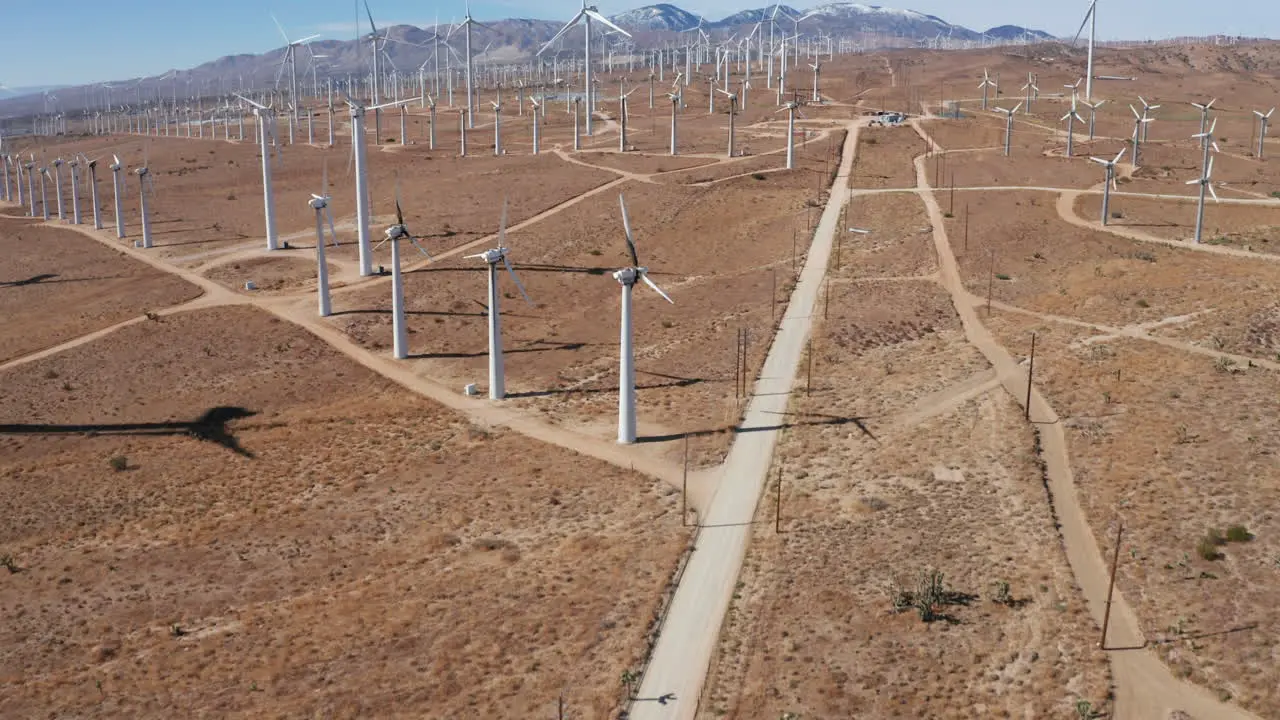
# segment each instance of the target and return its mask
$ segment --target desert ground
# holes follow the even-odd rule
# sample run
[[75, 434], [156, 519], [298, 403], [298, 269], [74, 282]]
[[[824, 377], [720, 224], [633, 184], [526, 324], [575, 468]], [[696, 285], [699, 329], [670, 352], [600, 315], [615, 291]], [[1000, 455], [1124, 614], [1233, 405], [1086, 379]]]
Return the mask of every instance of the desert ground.
[[[644, 74], [605, 76], [594, 131], [576, 151], [564, 99], [549, 100], [535, 156], [531, 109], [504, 103], [498, 156], [492, 111], [478, 114], [463, 157], [458, 109], [440, 107], [431, 149], [428, 110], [413, 104], [367, 126], [374, 267], [391, 269], [390, 243], [379, 243], [399, 204], [416, 244], [401, 243], [410, 357], [391, 357], [391, 277], [358, 273], [350, 118], [338, 112], [332, 148], [322, 106], [311, 145], [302, 135], [272, 158], [280, 251], [266, 251], [260, 153], [251, 131], [198, 138], [126, 135], [12, 139], [25, 158], [112, 157], [150, 169], [153, 185], [125, 175], [126, 238], [117, 240], [109, 174], [98, 177], [103, 232], [0, 205], [2, 335], [0, 418], [3, 600], [15, 627], [0, 647], [0, 697], [17, 716], [254, 716], [555, 717], [563, 698], [567, 717], [969, 717], [1259, 718], [1280, 714], [1274, 599], [1280, 585], [1273, 399], [1280, 367], [1279, 170], [1255, 156], [1251, 109], [1271, 106], [1280, 54], [1268, 44], [1103, 50], [1102, 71], [1133, 82], [1098, 82], [1094, 136], [1079, 122], [1069, 157], [1063, 121], [1082, 54], [1056, 45], [1000, 51], [876, 51], [824, 61], [820, 102], [804, 104], [797, 118], [795, 169], [785, 169], [786, 119], [758, 74], [728, 150], [729, 104], [701, 79], [687, 86], [677, 111], [679, 155], [671, 156], [669, 80], [648, 108]], [[619, 268], [629, 265], [618, 198], [625, 197], [640, 262], [674, 303], [639, 285], [634, 298], [639, 443], [617, 446]], [[488, 381], [484, 252], [503, 240], [530, 302], [501, 271], [498, 290], [509, 397], [497, 402], [461, 393]], [[1202, 157], [1196, 102], [1218, 95], [1214, 184], [1202, 245], [1191, 242]], [[337, 243], [326, 247], [334, 314], [317, 317], [314, 193], [330, 195]], [[1134, 166], [1130, 102], [1160, 104]], [[1009, 158], [1000, 108], [1023, 102], [1028, 72], [1042, 91], [1015, 119]], [[1100, 221], [1105, 158], [1124, 150], [1106, 226]], [[139, 248], [138, 193], [148, 193], [155, 248]], [[984, 112], [977, 85], [985, 68], [1002, 83]], [[871, 127], [871, 112], [907, 111], [902, 127]], [[618, 82], [633, 88], [622, 152]], [[685, 576], [685, 565], [717, 568], [716, 585]], [[789, 92], [806, 95], [813, 76], [798, 73]]]

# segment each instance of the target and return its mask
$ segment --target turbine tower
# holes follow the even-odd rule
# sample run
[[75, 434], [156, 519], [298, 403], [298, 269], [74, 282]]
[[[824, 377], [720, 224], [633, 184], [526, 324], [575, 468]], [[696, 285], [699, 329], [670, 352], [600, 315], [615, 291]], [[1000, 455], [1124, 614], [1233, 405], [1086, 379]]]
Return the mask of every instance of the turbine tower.
[[236, 97], [252, 106], [258, 124], [262, 169], [265, 225], [267, 250], [274, 251], [278, 249], [278, 238], [275, 220], [272, 181], [272, 171], [271, 148], [272, 144], [276, 145], [278, 154], [279, 145], [276, 135], [276, 120], [272, 107], [264, 106], [237, 93]]
[[619, 270], [612, 275], [622, 287], [621, 310], [618, 435], [618, 443], [631, 444], [636, 441], [636, 414], [634, 358], [632, 340], [632, 291], [637, 281], [642, 281], [670, 303], [674, 304], [673, 300], [648, 277], [648, 268], [640, 266], [623, 196], [619, 195], [619, 199], [624, 226], [626, 242], [632, 265]]
[[584, 87], [587, 105], [586, 110], [586, 135], [590, 137], [593, 133], [592, 115], [594, 107], [592, 83], [591, 46], [591, 21], [595, 20], [610, 28], [616, 33], [628, 38], [632, 37], [629, 33], [611, 22], [606, 17], [599, 13], [595, 5], [587, 6], [587, 0], [583, 0], [581, 10], [554, 36], [535, 54], [540, 56], [563, 36], [573, 27], [581, 21], [584, 25]]
[[331, 306], [328, 270], [325, 255], [325, 238], [324, 229], [326, 220], [334, 246], [338, 246], [332, 213], [329, 204], [331, 197], [328, 193], [327, 162], [323, 166], [321, 195], [313, 194], [308, 206], [315, 210], [317, 241], [316, 252], [317, 274], [318, 313], [322, 318], [331, 315]]
[[1109, 221], [1109, 207], [1110, 193], [1112, 189], [1116, 184], [1115, 168], [1125, 153], [1127, 149], [1122, 149], [1115, 158], [1110, 161], [1095, 157], [1090, 157], [1091, 161], [1098, 163], [1104, 166], [1106, 170], [1101, 217], [1101, 225], [1106, 226]]
[[1007, 109], [997, 106], [996, 110], [1006, 114], [1006, 135], [1004, 145], [1004, 156], [1009, 157], [1011, 150], [1011, 140], [1014, 122], [1013, 120], [1014, 116], [1022, 106], [1021, 102], [1012, 109]]
[[[411, 98], [366, 108], [347, 97], [352, 123], [352, 144], [356, 178], [356, 205], [360, 274], [367, 277], [373, 274], [371, 245], [369, 235], [369, 216], [367, 168], [364, 123], [366, 112], [370, 110], [375, 111], [416, 101], [420, 98]], [[465, 155], [465, 134], [463, 135], [464, 149]]]
[[399, 188], [397, 183], [396, 196], [396, 223], [386, 229], [384, 242], [391, 242], [393, 338], [393, 354], [396, 359], [404, 359], [408, 357], [407, 340], [407, 328], [405, 318], [403, 281], [401, 269], [399, 241], [406, 238], [430, 259], [430, 254], [420, 245], [405, 225], [399, 197]]
[[1211, 183], [1213, 164], [1213, 159], [1210, 154], [1211, 149], [1215, 152], [1221, 152], [1212, 135], [1216, 129], [1216, 118], [1206, 133], [1194, 135], [1194, 139], [1201, 139], [1204, 143], [1201, 178], [1187, 181], [1187, 185], [1199, 185], [1199, 194], [1194, 242], [1199, 245], [1202, 241], [1202, 234], [1206, 200], [1206, 189], [1213, 197], [1216, 202], [1220, 201]]
[[501, 336], [497, 264], [502, 263], [527, 303], [532, 307], [533, 303], [515, 272], [508, 257], [509, 251], [505, 244], [508, 208], [506, 200], [504, 200], [497, 247], [482, 253], [466, 256], [467, 259], [480, 259], [487, 264], [488, 287], [487, 306], [487, 317], [489, 352], [489, 398], [495, 400], [502, 400], [505, 396], [505, 374]]
[[1087, 23], [1090, 28], [1088, 41], [1085, 98], [1087, 102], [1093, 102], [1092, 85], [1094, 78], [1094, 54], [1096, 35], [1096, 10], [1097, 0], [1091, 0], [1089, 7], [1072, 44], [1074, 47]]
[[120, 239], [126, 238], [123, 208], [123, 184], [120, 175], [123, 167], [118, 156], [113, 155], [113, 164], [108, 167], [112, 171], [113, 187], [113, 194], [115, 210], [116, 230], [117, 237]]

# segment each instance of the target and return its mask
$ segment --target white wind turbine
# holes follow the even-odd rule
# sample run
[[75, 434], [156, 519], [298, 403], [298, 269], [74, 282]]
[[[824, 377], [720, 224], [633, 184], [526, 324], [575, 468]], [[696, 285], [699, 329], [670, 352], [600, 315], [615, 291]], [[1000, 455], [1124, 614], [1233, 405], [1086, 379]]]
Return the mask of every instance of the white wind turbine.
[[35, 168], [34, 158], [32, 154], [29, 161], [22, 166], [26, 169], [27, 179], [27, 197], [29, 204], [28, 216], [35, 218], [35, 212], [34, 174]]
[[1067, 133], [1067, 142], [1066, 153], [1068, 158], [1073, 157], [1074, 141], [1074, 122], [1077, 120], [1084, 122], [1083, 118], [1078, 115], [1074, 104], [1061, 119], [1068, 122]]
[[54, 173], [54, 179], [56, 198], [56, 211], [59, 220], [65, 220], [65, 214], [63, 200], [64, 200], [61, 182], [61, 168], [64, 163], [63, 159], [59, 157], [53, 161]]
[[606, 17], [599, 13], [596, 7], [587, 5], [587, 0], [582, 0], [582, 9], [554, 36], [535, 54], [540, 56], [553, 45], [566, 33], [581, 21], [584, 25], [584, 89], [587, 103], [586, 112], [586, 135], [591, 137], [593, 133], [592, 114], [594, 110], [592, 80], [591, 37], [591, 26], [592, 20], [599, 22], [625, 37], [632, 38], [630, 34], [610, 21]]
[[1132, 163], [1136, 168], [1139, 164], [1140, 147], [1144, 134], [1143, 127], [1155, 120], [1146, 116], [1146, 110], [1140, 115], [1131, 103], [1129, 106], [1135, 119], [1135, 123], [1132, 141]]
[[1107, 160], [1091, 156], [1090, 160], [1104, 166], [1106, 170], [1106, 175], [1104, 183], [1104, 188], [1101, 218], [1101, 225], [1106, 226], [1109, 221], [1109, 207], [1110, 193], [1113, 187], [1117, 184], [1115, 171], [1117, 165], [1127, 150], [1128, 149], [1122, 149], [1113, 160]]
[[1086, 81], [1085, 98], [1087, 102], [1092, 102], [1092, 83], [1094, 79], [1094, 53], [1096, 34], [1096, 10], [1097, 0], [1091, 0], [1090, 5], [1072, 44], [1074, 46], [1083, 31], [1086, 24], [1090, 26], [1087, 55]]
[[[361, 276], [373, 275], [371, 244], [369, 236], [369, 216], [366, 141], [364, 129], [364, 120], [366, 113], [417, 101], [420, 98], [411, 98], [369, 107], [365, 107], [353, 101], [349, 97], [345, 100], [349, 106], [352, 124], [352, 148], [356, 177], [356, 189], [357, 231], [360, 272]], [[465, 155], [465, 132], [463, 138], [463, 155]]]
[[735, 119], [738, 108], [738, 95], [718, 88], [716, 90], [729, 98], [728, 129], [728, 142], [727, 157], [732, 159], [735, 155]]
[[[314, 35], [295, 41], [291, 41], [276, 17], [271, 13], [272, 19], [286, 43], [285, 53], [280, 65], [281, 73], [287, 63], [290, 73], [290, 128], [291, 138], [293, 129], [298, 117], [299, 105], [298, 90], [296, 68], [296, 54], [297, 48], [321, 36]], [[203, 121], [200, 128], [203, 132]], [[279, 78], [277, 73], [277, 86]]]
[[465, 47], [465, 62], [467, 93], [467, 103], [465, 111], [467, 127], [473, 129], [474, 125], [475, 95], [474, 85], [473, 58], [471, 43], [473, 25], [492, 30], [490, 27], [473, 19], [470, 13], [468, 0], [463, 21], [449, 31], [445, 39], [447, 45], [448, 38], [455, 31], [460, 28], [464, 29]]
[[1006, 115], [1006, 135], [1004, 145], [1004, 156], [1009, 157], [1011, 150], [1011, 141], [1014, 122], [1013, 117], [1023, 105], [1020, 103], [1012, 109], [1007, 109], [997, 106], [996, 110]]
[[98, 159], [90, 160], [82, 154], [82, 160], [88, 169], [94, 220], [94, 227], [97, 231], [103, 229], [103, 224], [101, 218], [101, 211], [99, 202], [96, 170]]
[[408, 355], [403, 283], [401, 267], [399, 241], [406, 238], [426, 257], [431, 258], [430, 254], [418, 243], [417, 239], [408, 230], [404, 220], [400, 202], [398, 181], [397, 181], [395, 205], [396, 209], [396, 223], [386, 229], [383, 243], [391, 242], [393, 338], [393, 354], [396, 359], [405, 359]]
[[671, 104], [670, 143], [670, 148], [669, 153], [672, 157], [678, 155], [677, 132], [677, 111], [680, 104], [680, 96], [676, 93], [672, 92], [667, 94]]
[[787, 112], [788, 116], [786, 148], [786, 169], [794, 169], [794, 148], [795, 118], [798, 111], [798, 102], [793, 100], [787, 102], [778, 110], [774, 113]]
[[490, 101], [494, 114], [494, 156], [500, 156], [503, 154], [501, 142], [501, 107], [500, 98], [498, 102]]
[[79, 168], [80, 162], [78, 158], [74, 157], [69, 163], [71, 180], [72, 202], [72, 220], [73, 224], [77, 225], [81, 224], [79, 189]]
[[532, 109], [533, 123], [532, 154], [538, 155], [540, 151], [540, 129], [539, 112], [541, 105], [536, 98], [530, 98]]
[[1206, 189], [1213, 197], [1216, 202], [1220, 201], [1212, 185], [1213, 158], [1210, 154], [1211, 149], [1215, 152], [1221, 152], [1213, 137], [1217, 122], [1216, 118], [1206, 133], [1194, 135], [1193, 138], [1202, 140], [1204, 145], [1201, 177], [1187, 182], [1186, 185], [1199, 185], [1199, 194], [1194, 242], [1199, 245], [1202, 241], [1202, 234], [1206, 200]]
[[1259, 111], [1253, 111], [1260, 121], [1260, 131], [1256, 156], [1260, 160], [1264, 159], [1264, 145], [1270, 117], [1275, 109], [1274, 107], [1265, 114]]
[[113, 155], [113, 163], [108, 167], [112, 172], [114, 207], [115, 206], [116, 233], [118, 238], [122, 239], [126, 237], [123, 207], [124, 185], [120, 176], [123, 166], [118, 156]]
[[1089, 132], [1089, 139], [1091, 143], [1095, 138], [1095, 127], [1097, 110], [1108, 101], [1105, 100], [1101, 100], [1095, 103], [1092, 103], [1088, 101], [1082, 101], [1084, 105], [1090, 108], [1090, 117], [1088, 122]]
[[983, 80], [978, 87], [983, 91], [982, 102], [982, 110], [987, 112], [989, 101], [989, 89], [997, 86], [990, 78], [988, 70], [984, 67]]
[[316, 249], [317, 275], [318, 315], [325, 318], [331, 314], [331, 303], [328, 270], [325, 255], [325, 247], [326, 241], [324, 231], [326, 220], [334, 246], [338, 245], [332, 212], [328, 205], [332, 197], [328, 194], [327, 161], [323, 167], [321, 195], [312, 194], [309, 205], [315, 212], [317, 243]]
[[276, 119], [272, 107], [262, 105], [237, 93], [236, 97], [252, 106], [257, 119], [261, 157], [263, 185], [264, 211], [267, 251], [274, 251], [278, 249], [278, 238], [275, 220], [272, 180], [272, 161], [271, 156], [272, 144], [277, 147], [276, 153], [280, 152], [279, 143], [276, 137]]
[[812, 102], [817, 103], [820, 101], [819, 81], [821, 62], [816, 61], [809, 66], [813, 69], [813, 77]]
[[[1138, 96], [1140, 101], [1144, 107], [1142, 114], [1143, 119], [1149, 117], [1151, 111], [1162, 108], [1160, 105], [1150, 105], [1142, 96]], [[1148, 139], [1148, 133], [1149, 123], [1147, 123], [1142, 125], [1142, 142], [1146, 142]]]
[[648, 277], [648, 268], [640, 265], [626, 209], [624, 197], [620, 194], [619, 199], [625, 232], [626, 242], [632, 265], [619, 270], [612, 275], [622, 286], [620, 345], [618, 443], [631, 444], [636, 441], [636, 412], [634, 360], [632, 330], [632, 291], [637, 281], [642, 281], [670, 303], [674, 304], [673, 300]]
[[46, 182], [50, 175], [46, 167], [38, 168], [40, 184], [40, 190], [42, 213], [42, 219], [47, 222], [50, 218], [47, 203]]
[[498, 263], [502, 263], [527, 303], [532, 307], [533, 303], [515, 272], [508, 257], [509, 251], [505, 244], [508, 209], [507, 202], [504, 200], [497, 247], [482, 253], [464, 256], [468, 259], [480, 259], [486, 263], [488, 280], [487, 311], [489, 374], [489, 397], [494, 400], [502, 400], [505, 396], [505, 374], [501, 333], [501, 324], [498, 287]]
[[[1207, 103], [1202, 104], [1191, 102], [1192, 105], [1201, 111], [1201, 116], [1199, 133], [1205, 133], [1208, 125], [1208, 116], [1213, 106], [1216, 102], [1218, 98], [1213, 98]], [[1204, 144], [1202, 140], [1202, 145]]]
[[5, 153], [0, 153], [0, 172], [3, 172], [3, 197], [6, 202], [12, 202], [9, 168], [11, 164], [11, 159], [9, 154]]
[[135, 171], [139, 178], [140, 188], [139, 192], [142, 235], [141, 247], [149, 249], [153, 247], [153, 243], [147, 201], [147, 186], [150, 184], [154, 192], [153, 178], [149, 183], [150, 172], [148, 166], [144, 165]]

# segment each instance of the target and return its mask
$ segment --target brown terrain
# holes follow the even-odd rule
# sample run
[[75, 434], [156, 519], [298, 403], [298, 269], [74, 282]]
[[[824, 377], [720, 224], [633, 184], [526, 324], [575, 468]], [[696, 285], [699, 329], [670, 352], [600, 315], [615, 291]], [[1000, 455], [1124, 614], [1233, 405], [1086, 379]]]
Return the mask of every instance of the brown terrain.
[[[390, 279], [357, 275], [349, 120], [339, 112], [335, 148], [318, 117], [315, 145], [286, 146], [274, 182], [279, 233], [290, 249], [265, 252], [260, 157], [253, 141], [151, 137], [5, 138], [43, 162], [80, 153], [152, 168], [155, 249], [138, 250], [138, 177], [128, 175], [127, 240], [116, 240], [109, 176], [98, 178], [106, 231], [34, 221], [4, 206], [0, 420], [1, 602], [12, 622], [0, 649], [0, 700], [13, 716], [218, 717], [553, 717], [562, 696], [570, 717], [615, 717], [629, 706], [622, 671], [642, 671], [674, 576], [698, 530], [682, 526], [679, 494], [687, 446], [691, 510], [701, 513], [716, 496], [719, 466], [742, 433], [734, 347], [745, 330], [747, 377], [758, 377], [827, 204], [844, 209], [797, 383], [727, 617], [699, 701], [701, 717], [1179, 717], [1274, 717], [1280, 710], [1275, 598], [1280, 589], [1278, 430], [1268, 404], [1280, 390], [1280, 305], [1276, 303], [1280, 169], [1253, 156], [1251, 109], [1270, 107], [1280, 52], [1266, 44], [1103, 50], [1099, 72], [1136, 77], [1134, 83], [1099, 83], [1096, 141], [1077, 123], [1075, 157], [1067, 159], [1062, 87], [1081, 75], [1081, 53], [1052, 46], [985, 51], [876, 51], [823, 63], [823, 103], [802, 108], [794, 170], [783, 170], [786, 122], [761, 78], [736, 120], [739, 157], [725, 159], [728, 102], [709, 113], [705, 80], [689, 85], [679, 119], [680, 157], [668, 156], [670, 101], [631, 97], [627, 153], [618, 153], [618, 105], [602, 101], [594, 135], [575, 153], [563, 103], [548, 103], [540, 155], [531, 155], [531, 115], [504, 105], [502, 157], [493, 156], [493, 113], [482, 113], [460, 158], [457, 112], [440, 108], [436, 149], [428, 149], [426, 110], [410, 107], [404, 146], [397, 112], [367, 135], [375, 243], [402, 203], [407, 224], [433, 258], [403, 246], [410, 359], [390, 359]], [[637, 286], [634, 320], [641, 444], [615, 447], [619, 286], [610, 274], [627, 263], [617, 196], [625, 195], [641, 259], [676, 304]], [[502, 404], [460, 396], [464, 383], [487, 384], [484, 265], [469, 256], [494, 246], [505, 199], [511, 257], [533, 304], [499, 275], [509, 399]], [[1192, 246], [1200, 113], [1186, 103], [1220, 97], [1214, 178], [1223, 202], [1208, 205], [1205, 245]], [[340, 246], [330, 248], [334, 317], [315, 317], [315, 215], [306, 204], [326, 167]], [[1160, 105], [1137, 169], [1124, 157], [1110, 225], [1099, 224], [1103, 168], [1086, 160], [1126, 148], [1138, 93]], [[964, 118], [860, 130], [846, 198], [828, 194], [855, 117], [880, 109], [935, 114], [942, 100], [960, 99]], [[1012, 157], [1003, 158], [1004, 117], [979, 109], [982, 69], [1003, 78], [991, 105], [1012, 108], [1032, 71], [1043, 93], [1015, 122]], [[1119, 523], [1123, 528], [1109, 646], [1099, 649], [1106, 576]], [[931, 571], [941, 572], [939, 601], [926, 611], [911, 605]], [[1025, 378], [1035, 336], [1034, 392]]]

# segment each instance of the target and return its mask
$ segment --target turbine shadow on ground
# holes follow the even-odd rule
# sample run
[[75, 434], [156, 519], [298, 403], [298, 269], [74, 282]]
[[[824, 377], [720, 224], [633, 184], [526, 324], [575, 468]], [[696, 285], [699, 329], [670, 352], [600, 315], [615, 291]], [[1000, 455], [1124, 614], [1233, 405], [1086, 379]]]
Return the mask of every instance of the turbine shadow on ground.
[[103, 280], [120, 279], [125, 276], [110, 276], [79, 278], [53, 279], [61, 277], [57, 274], [44, 273], [23, 280], [13, 281], [0, 281], [0, 288], [14, 287], [18, 287], [41, 284], [52, 284], [78, 282], [87, 282]]
[[815, 413], [774, 413], [782, 415], [793, 415], [813, 418], [817, 419], [748, 427], [736, 425], [715, 429], [699, 430], [663, 435], [638, 437], [636, 442], [640, 444], [670, 442], [690, 438], [710, 436], [727, 432], [737, 435], [747, 433], [775, 431], [808, 426], [836, 426], [850, 424], [856, 425], [862, 433], [875, 442], [880, 442], [866, 425], [865, 421], [873, 418], [854, 416], [834, 416]]
[[219, 406], [209, 410], [196, 420], [183, 422], [99, 424], [0, 424], [0, 435], [42, 435], [77, 434], [139, 436], [174, 436], [187, 435], [197, 439], [218, 444], [246, 458], [254, 459], [253, 453], [243, 448], [226, 426], [230, 421], [255, 416], [256, 412], [239, 407]]

